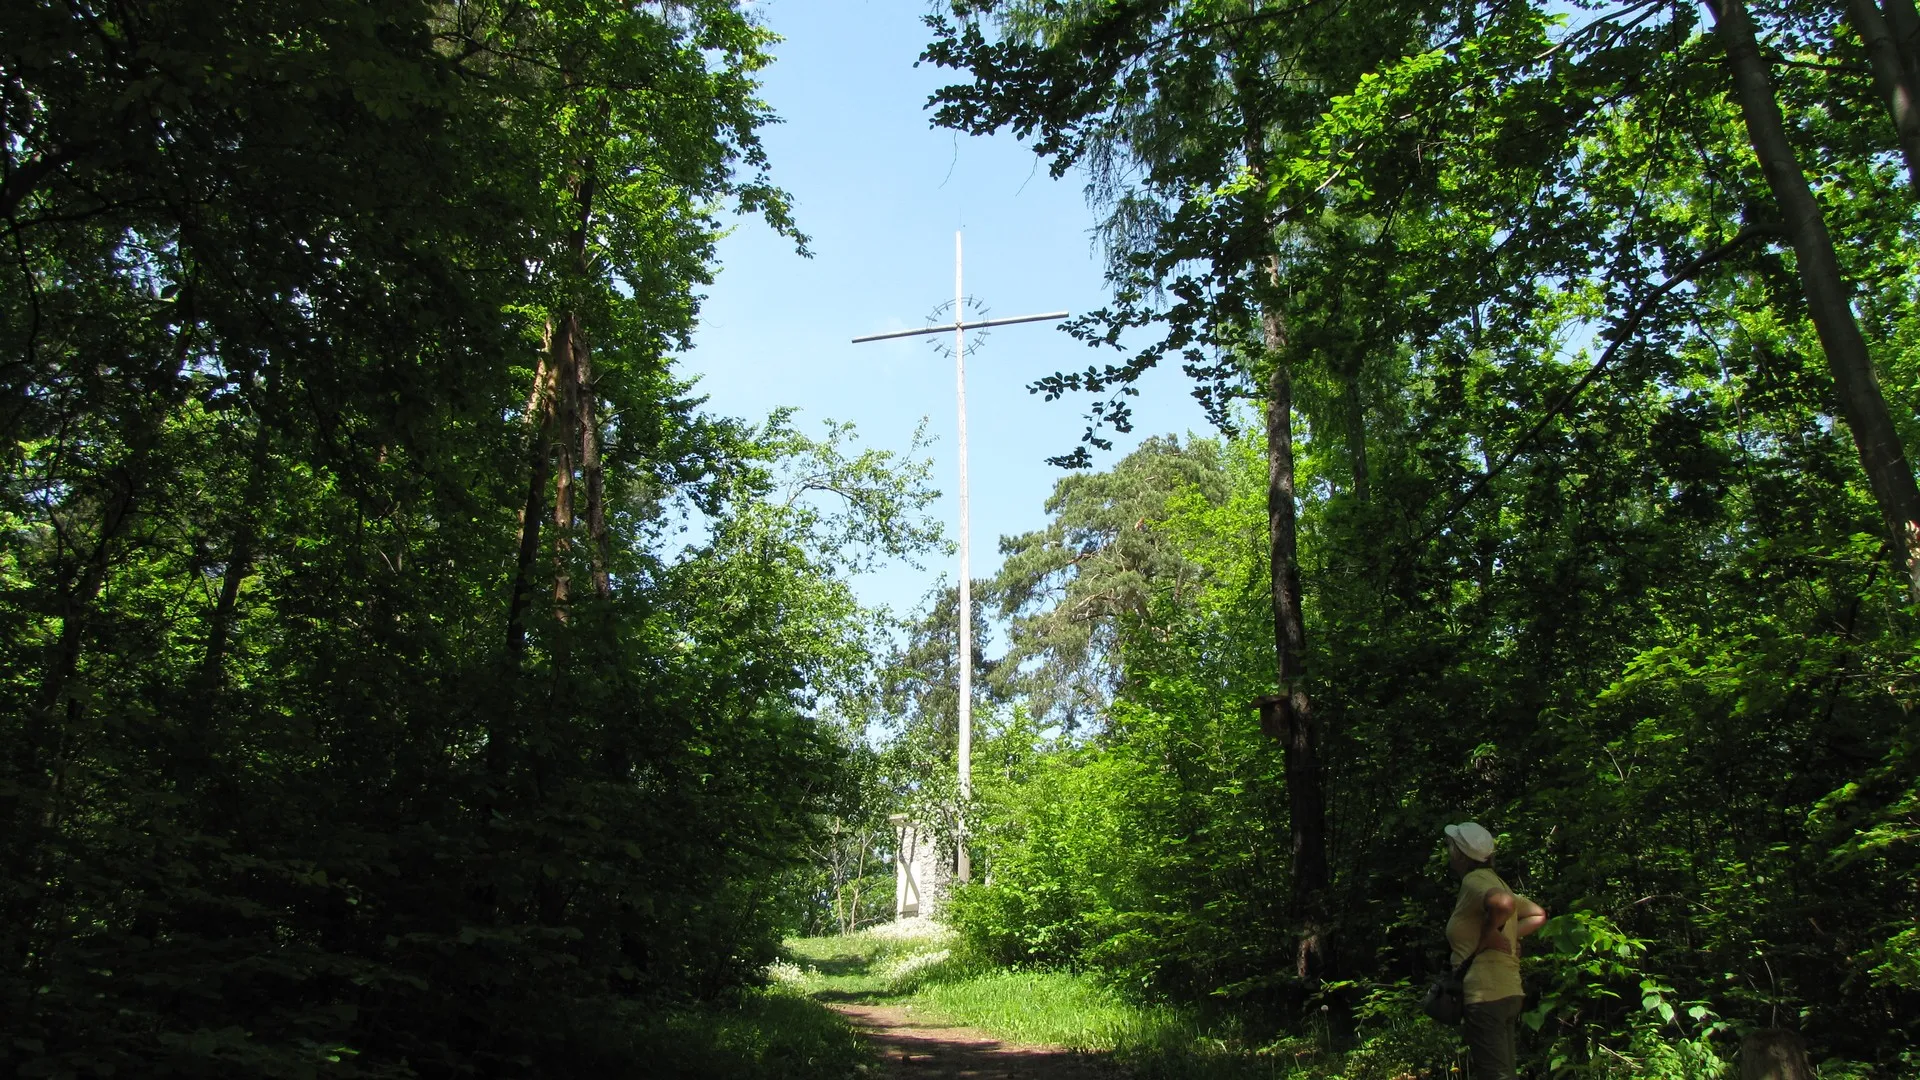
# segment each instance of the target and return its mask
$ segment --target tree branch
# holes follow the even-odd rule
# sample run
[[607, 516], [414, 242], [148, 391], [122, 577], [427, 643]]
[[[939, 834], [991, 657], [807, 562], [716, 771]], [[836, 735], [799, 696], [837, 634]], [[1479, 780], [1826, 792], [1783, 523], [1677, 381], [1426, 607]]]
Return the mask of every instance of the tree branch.
[[11, 218], [18, 204], [51, 172], [76, 158], [81, 150], [79, 146], [69, 146], [53, 151], [25, 164], [0, 181], [0, 217]]
[[1456, 499], [1439, 520], [1420, 537], [1415, 546], [1422, 546], [1439, 534], [1467, 504], [1484, 492], [1491, 483], [1508, 469], [1522, 452], [1608, 368], [1622, 347], [1634, 334], [1659, 301], [1679, 286], [1756, 239], [1780, 236], [1783, 232], [1777, 224], [1747, 224], [1731, 239], [1691, 260], [1670, 275], [1638, 304], [1621, 324], [1608, 335], [1613, 339], [1599, 359], [1484, 473], [1478, 477], [1472, 487]]

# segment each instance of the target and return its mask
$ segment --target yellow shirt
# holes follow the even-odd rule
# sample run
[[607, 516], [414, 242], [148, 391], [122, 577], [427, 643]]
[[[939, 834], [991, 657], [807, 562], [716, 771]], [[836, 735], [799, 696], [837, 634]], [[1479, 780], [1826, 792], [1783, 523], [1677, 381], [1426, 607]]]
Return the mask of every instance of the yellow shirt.
[[[1510, 953], [1488, 949], [1478, 953], [1464, 980], [1464, 1000], [1470, 1004], [1494, 1001], [1524, 995], [1519, 966], [1518, 923], [1521, 917], [1538, 906], [1516, 893], [1514, 914], [1510, 916], [1501, 931], [1514, 950]], [[1456, 906], [1446, 925], [1446, 935], [1451, 951], [1451, 963], [1455, 968], [1477, 949], [1484, 928], [1485, 900], [1487, 893], [1498, 890], [1512, 891], [1493, 870], [1484, 868], [1472, 871], [1463, 878]]]

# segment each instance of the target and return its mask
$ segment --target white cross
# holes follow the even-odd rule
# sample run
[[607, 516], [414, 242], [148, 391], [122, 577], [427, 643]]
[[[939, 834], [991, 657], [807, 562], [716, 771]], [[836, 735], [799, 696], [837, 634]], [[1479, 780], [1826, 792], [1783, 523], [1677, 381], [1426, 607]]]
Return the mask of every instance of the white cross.
[[967, 302], [963, 287], [962, 246], [961, 232], [955, 232], [955, 294], [952, 323], [857, 337], [851, 340], [856, 343], [953, 331], [958, 411], [959, 586], [958, 591], [959, 660], [958, 727], [958, 777], [962, 815], [957, 823], [956, 846], [957, 855], [956, 876], [962, 883], [970, 879], [970, 862], [967, 849], [964, 810], [971, 798], [971, 603], [969, 557], [969, 499], [967, 453], [967, 421], [964, 358], [966, 354], [965, 330], [1067, 318], [1068, 311], [966, 322], [964, 318]]

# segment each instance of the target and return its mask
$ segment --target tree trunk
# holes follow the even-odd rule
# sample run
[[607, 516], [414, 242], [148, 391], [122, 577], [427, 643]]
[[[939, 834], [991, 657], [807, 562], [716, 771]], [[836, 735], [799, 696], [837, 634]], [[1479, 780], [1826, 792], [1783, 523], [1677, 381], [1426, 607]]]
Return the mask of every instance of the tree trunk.
[[574, 342], [580, 425], [580, 463], [586, 498], [585, 516], [588, 537], [592, 582], [596, 596], [603, 598], [611, 595], [609, 565], [610, 551], [604, 496], [604, 474], [600, 446], [600, 426], [597, 415], [597, 400], [592, 369], [590, 348], [584, 334], [577, 334]]
[[1885, 103], [1894, 124], [1897, 140], [1908, 168], [1910, 185], [1916, 194], [1920, 194], [1920, 103], [1916, 99], [1912, 74], [1903, 60], [1887, 21], [1873, 0], [1847, 0], [1848, 18], [1861, 38], [1870, 62], [1876, 89]]
[[1893, 43], [1900, 57], [1910, 87], [1920, 89], [1920, 12], [1916, 11], [1913, 0], [1885, 0], [1885, 17], [1890, 29]]
[[549, 341], [538, 362], [527, 408], [529, 429], [529, 482], [525, 501], [520, 514], [520, 539], [507, 625], [508, 663], [517, 665], [526, 645], [525, 615], [532, 590], [532, 573], [538, 554], [550, 464], [553, 421], [552, 384], [556, 368], [553, 359], [560, 348], [570, 348], [566, 322], [555, 322], [549, 328]]
[[265, 497], [269, 427], [262, 421], [254, 439], [247, 482], [233, 528], [220, 593], [208, 621], [207, 638], [201, 666], [201, 682], [210, 693], [224, 682], [222, 669], [240, 588], [251, 569], [259, 525], [257, 509]]
[[1261, 316], [1270, 369], [1265, 410], [1268, 469], [1269, 557], [1278, 693], [1263, 701], [1263, 728], [1281, 742], [1288, 790], [1292, 873], [1292, 906], [1304, 923], [1296, 954], [1297, 975], [1303, 980], [1318, 977], [1325, 970], [1322, 909], [1327, 880], [1324, 792], [1318, 755], [1318, 734], [1304, 677], [1305, 640], [1301, 585], [1297, 559], [1297, 526], [1291, 422], [1291, 372], [1284, 356], [1284, 329], [1279, 314], [1270, 307]]
[[[587, 358], [580, 312], [574, 307], [559, 319], [565, 329], [563, 346], [552, 350], [554, 403], [556, 425], [554, 519], [555, 524], [553, 601], [556, 622], [567, 623], [571, 581], [572, 539], [576, 522], [575, 495], [576, 474], [582, 463], [583, 449], [589, 441], [582, 433], [582, 417], [594, 410], [583, 408], [582, 393], [591, 393], [591, 386], [583, 386], [582, 362]], [[576, 218], [568, 242], [574, 273], [583, 281], [591, 270], [586, 250], [593, 204], [597, 189], [597, 159], [589, 153], [581, 162], [581, 172], [574, 188]], [[597, 437], [592, 440], [596, 466], [598, 461]], [[604, 101], [600, 113], [603, 123], [608, 113]]]
[[1828, 361], [1840, 409], [1851, 431], [1871, 489], [1882, 514], [1892, 551], [1905, 575], [1911, 599], [1920, 603], [1920, 493], [1869, 358], [1866, 344], [1850, 306], [1848, 293], [1825, 221], [1786, 135], [1783, 118], [1759, 52], [1752, 23], [1742, 0], [1717, 0], [1717, 25], [1754, 150], [1781, 210], [1796, 252], [1799, 274], [1810, 313]]
[[555, 618], [558, 623], [566, 623], [570, 584], [571, 537], [575, 522], [574, 487], [578, 452], [579, 384], [577, 369], [579, 319], [577, 314], [570, 312], [562, 317], [563, 339], [551, 352], [555, 366], [554, 389], [555, 426], [557, 437], [554, 441], [556, 458], [553, 520], [555, 525], [553, 564], [554, 568], [553, 597]]
[[1365, 410], [1361, 395], [1359, 364], [1345, 379], [1346, 438], [1352, 475], [1353, 493], [1361, 503], [1370, 500], [1370, 479], [1366, 443]]
[[1776, 1028], [1756, 1030], [1742, 1039], [1738, 1056], [1741, 1080], [1812, 1080], [1815, 1074], [1809, 1062], [1804, 1039], [1795, 1031]]
[[1255, 177], [1247, 219], [1249, 255], [1258, 259], [1269, 291], [1259, 302], [1268, 379], [1265, 411], [1268, 464], [1269, 560], [1278, 692], [1257, 702], [1264, 733], [1281, 741], [1288, 794], [1293, 915], [1301, 922], [1296, 952], [1296, 973], [1303, 982], [1324, 976], [1327, 969], [1324, 908], [1328, 879], [1325, 802], [1318, 751], [1318, 733], [1304, 677], [1305, 640], [1301, 584], [1297, 560], [1297, 524], [1291, 414], [1291, 382], [1284, 317], [1278, 305], [1281, 288], [1279, 259], [1274, 250], [1276, 223], [1265, 201], [1265, 125], [1255, 108], [1257, 79], [1242, 65], [1233, 79], [1240, 100], [1244, 161]]

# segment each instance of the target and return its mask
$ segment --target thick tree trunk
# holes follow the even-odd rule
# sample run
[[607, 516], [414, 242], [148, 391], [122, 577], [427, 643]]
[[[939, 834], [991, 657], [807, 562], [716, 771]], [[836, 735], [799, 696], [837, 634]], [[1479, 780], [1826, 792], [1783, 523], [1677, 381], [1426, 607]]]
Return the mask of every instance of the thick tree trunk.
[[1909, 182], [1916, 194], [1920, 194], [1920, 101], [1916, 100], [1914, 83], [1911, 72], [1903, 60], [1887, 21], [1873, 0], [1847, 0], [1848, 18], [1861, 38], [1870, 62], [1876, 89], [1885, 103], [1894, 124], [1897, 139], [1909, 171]]
[[[563, 347], [553, 348], [555, 425], [554, 566], [553, 600], [556, 622], [566, 624], [571, 591], [572, 545], [576, 522], [575, 487], [588, 439], [583, 433], [583, 418], [595, 410], [583, 406], [582, 395], [593, 391], [584, 381], [582, 366], [587, 354], [580, 312], [575, 309], [567, 311], [559, 320], [565, 328]], [[581, 175], [575, 186], [575, 227], [568, 239], [574, 272], [584, 281], [590, 270], [587, 247], [593, 203], [597, 190], [597, 160], [590, 154], [581, 161]], [[593, 438], [594, 458], [598, 462], [597, 438]], [[603, 103], [601, 117], [604, 122], [607, 113]]]
[[1868, 481], [1884, 520], [1890, 545], [1907, 580], [1910, 597], [1920, 603], [1920, 492], [1871, 364], [1864, 338], [1850, 306], [1848, 292], [1823, 215], [1786, 136], [1784, 122], [1756, 42], [1753, 25], [1742, 0], [1717, 0], [1717, 25], [1753, 147], [1780, 208], [1796, 252], [1799, 273], [1810, 314], [1828, 360], [1840, 409], [1851, 431]]
[[1795, 1031], [1777, 1028], [1756, 1030], [1744, 1037], [1741, 1042], [1738, 1057], [1741, 1080], [1811, 1080], [1816, 1074], [1810, 1065], [1804, 1039]]

